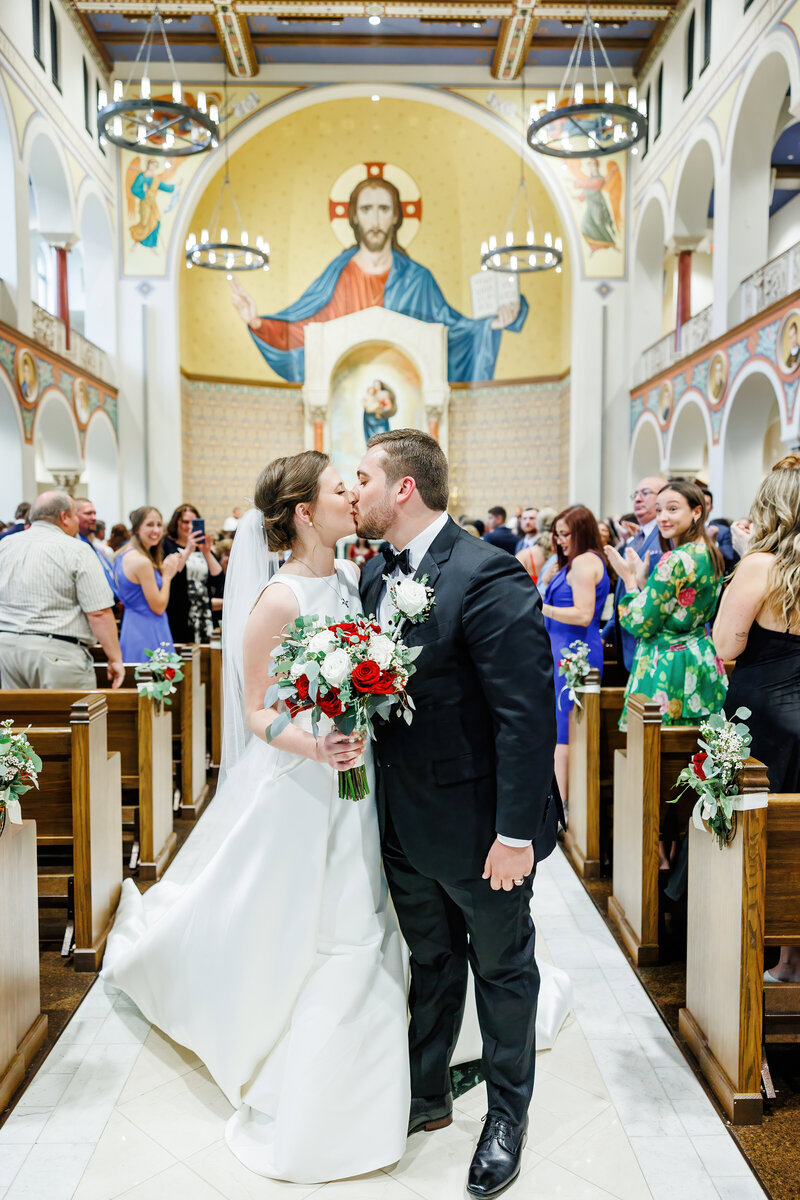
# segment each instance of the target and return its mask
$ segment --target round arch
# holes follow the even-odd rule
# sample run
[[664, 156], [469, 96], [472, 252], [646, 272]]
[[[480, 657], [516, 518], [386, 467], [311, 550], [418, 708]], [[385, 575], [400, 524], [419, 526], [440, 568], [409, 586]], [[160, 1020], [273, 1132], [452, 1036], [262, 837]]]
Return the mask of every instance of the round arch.
[[34, 427], [34, 441], [36, 456], [36, 482], [52, 486], [56, 474], [69, 473], [79, 477], [83, 469], [83, 460], [77, 426], [70, 406], [63, 394], [57, 388], [51, 387], [45, 390], [38, 404]]
[[93, 187], [81, 188], [78, 205], [78, 228], [83, 259], [83, 279], [85, 304], [84, 331], [86, 338], [110, 354], [114, 354], [116, 347], [116, 276], [114, 240], [106, 206], [99, 192]]
[[691, 265], [690, 314], [692, 317], [713, 303], [713, 268], [714, 222], [710, 212], [712, 196], [716, 197], [719, 174], [719, 161], [715, 146], [704, 128], [699, 131], [683, 155], [677, 172], [671, 218], [672, 222], [672, 234], [676, 250], [688, 249], [692, 251]]
[[0, 473], [0, 518], [7, 521], [13, 517], [14, 510], [24, 497], [23, 463], [24, 433], [18, 407], [10, 384], [4, 371], [0, 371], [0, 443], [3, 447], [3, 469]]
[[659, 184], [643, 203], [634, 241], [632, 273], [633, 283], [631, 294], [637, 296], [632, 315], [632, 348], [635, 357], [660, 339], [663, 331], [663, 277], [667, 222], [669, 218], [663, 190]]
[[635, 488], [639, 480], [648, 476], [658, 476], [662, 474], [662, 463], [663, 453], [661, 432], [654, 416], [646, 412], [640, 418], [633, 432], [629, 457], [629, 485], [631, 489]]
[[708, 415], [703, 399], [699, 392], [689, 391], [682, 398], [674, 413], [667, 438], [666, 457], [667, 470], [670, 477], [680, 477], [701, 478], [708, 482], [709, 451], [712, 438], [712, 432]]
[[23, 162], [35, 189], [40, 229], [48, 233], [71, 235], [75, 229], [73, 196], [69, 181], [69, 172], [63, 149], [52, 136], [50, 129], [43, 119], [32, 119], [26, 130], [23, 146]]
[[99, 518], [105, 520], [108, 528], [119, 520], [121, 511], [120, 492], [119, 449], [113, 426], [107, 414], [98, 409], [93, 415], [87, 430], [85, 444], [85, 481], [89, 498], [94, 502]]
[[747, 515], [760, 482], [776, 457], [775, 421], [779, 421], [783, 431], [782, 391], [773, 371], [764, 364], [753, 363], [750, 370], [741, 373], [727, 402], [721, 437], [723, 458], [724, 500], [726, 514], [734, 519]]
[[792, 110], [800, 100], [800, 69], [793, 40], [789, 32], [778, 30], [771, 33], [760, 42], [739, 87], [730, 124], [730, 146], [727, 163], [729, 210], [727, 251], [729, 275], [729, 318], [734, 320], [738, 318], [735, 302], [740, 283], [768, 259], [771, 182], [771, 156], [788, 91], [790, 98], [789, 106]]
[[[16, 195], [17, 155], [13, 120], [4, 84], [0, 76], [0, 178], [6, 182], [0, 190], [0, 228], [6, 231], [17, 231]], [[18, 271], [16, 237], [6, 235], [0, 239], [0, 278], [12, 289], [15, 302], [18, 282]]]

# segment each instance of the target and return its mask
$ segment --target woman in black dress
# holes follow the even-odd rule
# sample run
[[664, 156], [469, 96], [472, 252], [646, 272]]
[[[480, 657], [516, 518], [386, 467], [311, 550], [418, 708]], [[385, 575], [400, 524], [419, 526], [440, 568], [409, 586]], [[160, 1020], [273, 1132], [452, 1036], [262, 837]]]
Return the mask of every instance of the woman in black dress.
[[[765, 476], [751, 510], [752, 538], [748, 551], [740, 562], [723, 597], [712, 633], [717, 652], [724, 660], [736, 660], [724, 709], [730, 717], [738, 707], [750, 708], [751, 754], [766, 765], [771, 793], [800, 792], [800, 582], [800, 470], [776, 469]], [[777, 982], [800, 981], [800, 947], [782, 947], [779, 963], [764, 976]]]
[[184, 503], [175, 510], [169, 522], [163, 545], [164, 555], [176, 552], [185, 554], [186, 548], [191, 544], [193, 548], [186, 561], [186, 567], [173, 578], [167, 614], [175, 643], [206, 643], [210, 641], [213, 631], [211, 596], [221, 595], [224, 579], [221, 565], [211, 550], [212, 538], [207, 534], [202, 538], [192, 532], [192, 520], [201, 516], [195, 506]]

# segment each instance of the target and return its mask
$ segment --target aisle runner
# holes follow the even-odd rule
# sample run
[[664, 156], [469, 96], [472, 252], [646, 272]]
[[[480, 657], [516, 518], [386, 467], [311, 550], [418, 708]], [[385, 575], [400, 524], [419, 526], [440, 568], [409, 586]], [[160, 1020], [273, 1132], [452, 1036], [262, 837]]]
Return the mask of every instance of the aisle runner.
[[[287, 1185], [253, 1176], [231, 1155], [224, 1142], [224, 1125], [232, 1110], [198, 1060], [151, 1028], [124, 996], [111, 994], [98, 981], [88, 995], [0, 1133], [0, 1200], [297, 1200], [315, 1194], [322, 1200], [463, 1200], [465, 1175], [485, 1111], [485, 1087], [478, 1084], [457, 1099], [454, 1124], [446, 1130], [412, 1137], [403, 1160], [388, 1172], [325, 1186]], [[763, 1200], [764, 1194], [577, 878], [558, 851], [538, 869], [534, 902], [540, 956], [569, 971], [575, 990], [575, 1012], [567, 1021], [553, 1050], [539, 1054], [530, 1133], [519, 1183], [508, 1194], [516, 1200], [675, 1200]]]

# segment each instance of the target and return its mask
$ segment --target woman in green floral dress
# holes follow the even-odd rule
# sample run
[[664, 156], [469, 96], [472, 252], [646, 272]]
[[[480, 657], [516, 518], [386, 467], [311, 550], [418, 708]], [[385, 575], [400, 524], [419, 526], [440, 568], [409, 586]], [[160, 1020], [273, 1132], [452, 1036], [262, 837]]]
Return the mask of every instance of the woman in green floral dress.
[[705, 626], [713, 619], [722, 585], [723, 560], [706, 532], [704, 497], [694, 484], [675, 480], [658, 492], [656, 518], [662, 543], [675, 546], [664, 554], [653, 572], [648, 577], [647, 566], [630, 547], [624, 558], [608, 546], [605, 550], [610, 562], [624, 582], [627, 590], [619, 605], [620, 624], [637, 639], [635, 658], [626, 688], [619, 728], [626, 730], [628, 696], [640, 693], [660, 702], [664, 725], [697, 724], [702, 717], [723, 709], [727, 685], [726, 672]]

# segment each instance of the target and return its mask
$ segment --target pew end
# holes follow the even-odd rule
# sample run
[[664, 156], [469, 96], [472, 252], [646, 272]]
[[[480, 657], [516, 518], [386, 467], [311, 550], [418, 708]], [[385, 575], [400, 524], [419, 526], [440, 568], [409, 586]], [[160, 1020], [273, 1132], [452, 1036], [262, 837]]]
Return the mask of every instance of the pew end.
[[194, 820], [198, 819], [211, 795], [206, 776], [206, 708], [205, 687], [202, 681], [200, 646], [196, 644], [184, 644], [175, 647], [181, 658], [184, 678], [178, 686], [172, 706], [174, 716], [173, 737], [178, 746], [174, 758], [179, 762], [180, 798], [180, 813], [182, 817]]
[[592, 668], [587, 678], [585, 690], [581, 692], [582, 709], [579, 720], [577, 706], [571, 711], [569, 721], [569, 824], [565, 834], [565, 847], [579, 876], [588, 879], [598, 878], [603, 870], [603, 848], [609, 837], [602, 834], [603, 805], [611, 790], [613, 752], [625, 744], [626, 735], [619, 730], [617, 724], [622, 708], [624, 687], [600, 688], [600, 673]]
[[222, 670], [222, 642], [216, 639], [200, 646], [201, 666], [201, 676], [204, 688], [207, 707], [207, 743], [209, 747], [211, 766], [218, 767], [221, 761], [223, 737], [223, 693]]

